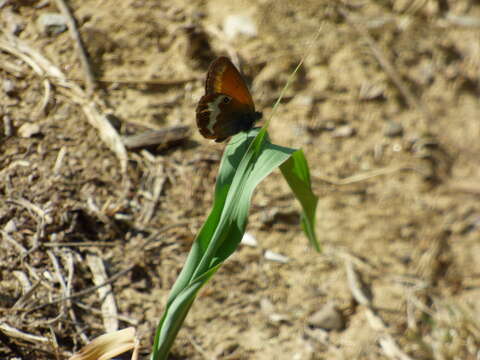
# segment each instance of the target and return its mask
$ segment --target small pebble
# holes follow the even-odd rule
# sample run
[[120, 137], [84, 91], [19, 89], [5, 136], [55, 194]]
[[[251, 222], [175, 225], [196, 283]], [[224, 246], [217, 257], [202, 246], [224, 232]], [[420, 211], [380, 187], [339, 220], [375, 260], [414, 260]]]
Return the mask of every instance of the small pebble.
[[322, 128], [327, 131], [333, 131], [335, 130], [337, 125], [336, 124], [334, 121], [327, 120], [327, 121], [322, 122], [321, 125]]
[[314, 100], [313, 96], [305, 95], [298, 95], [294, 97], [291, 102], [292, 105], [301, 106], [310, 107], [314, 105]]
[[67, 20], [62, 14], [58, 13], [45, 13], [41, 15], [37, 20], [37, 24], [40, 30], [46, 35], [51, 36], [57, 35], [67, 30]]
[[241, 243], [243, 245], [249, 246], [252, 247], [256, 247], [258, 246], [258, 242], [257, 241], [250, 233], [246, 232], [245, 232], [242, 238]]
[[362, 100], [372, 100], [384, 97], [385, 89], [385, 85], [381, 83], [363, 83], [361, 86], [359, 93], [359, 98]]
[[402, 124], [399, 123], [394, 121], [390, 121], [385, 125], [384, 135], [388, 137], [398, 137], [403, 135], [403, 128]]
[[240, 35], [244, 35], [248, 37], [255, 37], [257, 34], [257, 28], [254, 22], [250, 16], [244, 15], [240, 15], [231, 15], [226, 17], [223, 24], [223, 28], [224, 32], [229, 39], [233, 39]]
[[44, 270], [42, 274], [44, 278], [48, 281], [52, 283], [57, 283], [59, 282], [58, 277], [52, 275], [52, 273], [47, 270]]
[[5, 115], [3, 116], [4, 132], [5, 136], [9, 137], [12, 136], [13, 132], [12, 127], [12, 120], [9, 115]]
[[18, 135], [21, 137], [25, 138], [29, 138], [40, 133], [40, 127], [38, 124], [34, 123], [24, 123], [18, 130]]
[[289, 258], [283, 255], [267, 250], [264, 255], [265, 259], [276, 262], [284, 263], [285, 264], [289, 262], [290, 260]]
[[15, 95], [17, 89], [16, 88], [15, 83], [11, 80], [9, 79], [5, 79], [2, 84], [3, 90], [8, 96], [12, 96]]
[[272, 323], [276, 323], [287, 322], [289, 319], [287, 315], [276, 312], [275, 309], [274, 305], [267, 299], [263, 298], [260, 302], [260, 305], [262, 312], [266, 314]]
[[344, 126], [339, 127], [333, 132], [332, 136], [336, 138], [346, 138], [354, 136], [356, 133], [356, 129], [348, 125], [344, 125]]
[[345, 325], [345, 320], [342, 314], [336, 307], [333, 303], [327, 303], [320, 310], [316, 312], [308, 318], [308, 323], [310, 326], [327, 330], [334, 330], [338, 331], [344, 329]]
[[4, 227], [4, 231], [9, 234], [17, 231], [17, 227], [16, 223], [14, 219], [10, 219]]

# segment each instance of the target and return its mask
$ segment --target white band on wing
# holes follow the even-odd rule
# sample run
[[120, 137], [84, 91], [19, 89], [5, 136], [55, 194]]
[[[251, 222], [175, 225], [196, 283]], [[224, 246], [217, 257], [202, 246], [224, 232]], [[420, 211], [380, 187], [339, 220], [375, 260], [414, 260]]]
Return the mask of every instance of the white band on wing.
[[224, 97], [223, 95], [219, 95], [213, 102], [208, 103], [208, 108], [210, 112], [208, 125], [206, 127], [213, 136], [214, 132], [213, 128], [217, 121], [217, 118], [220, 113], [219, 104], [223, 101]]

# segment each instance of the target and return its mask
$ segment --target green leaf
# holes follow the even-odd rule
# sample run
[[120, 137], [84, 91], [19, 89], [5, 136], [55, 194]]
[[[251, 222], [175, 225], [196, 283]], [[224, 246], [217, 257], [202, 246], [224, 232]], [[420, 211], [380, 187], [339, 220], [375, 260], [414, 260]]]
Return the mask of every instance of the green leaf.
[[302, 218], [301, 216], [302, 227], [313, 247], [319, 252], [321, 249], [316, 236], [315, 227], [315, 217], [318, 198], [313, 192], [311, 188], [311, 183], [308, 165], [302, 150], [298, 150], [285, 162], [280, 166], [281, 172], [303, 208]]
[[213, 208], [197, 237], [187, 258], [185, 265], [171, 291], [164, 314], [158, 326], [154, 342], [152, 360], [166, 359], [171, 346], [198, 292], [214, 274], [222, 264], [237, 248], [245, 232], [252, 195], [255, 188], [267, 175], [280, 166], [284, 175], [304, 209], [302, 224], [309, 239], [319, 248], [315, 238], [314, 221], [316, 198], [312, 201], [308, 168], [302, 152], [272, 144], [268, 139], [266, 128], [254, 129], [247, 133], [240, 133], [233, 137], [225, 149], [216, 183]]

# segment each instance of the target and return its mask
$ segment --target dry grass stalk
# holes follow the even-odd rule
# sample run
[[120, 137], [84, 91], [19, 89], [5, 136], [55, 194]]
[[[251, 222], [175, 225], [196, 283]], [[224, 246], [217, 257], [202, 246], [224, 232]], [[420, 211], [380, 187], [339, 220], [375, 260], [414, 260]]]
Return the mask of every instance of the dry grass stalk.
[[364, 38], [381, 67], [390, 78], [401, 94], [409, 106], [416, 109], [427, 119], [430, 121], [432, 119], [430, 114], [425, 106], [411, 91], [402, 79], [390, 61], [389, 61], [368, 31], [366, 27], [358, 21], [354, 19], [350, 13], [340, 8], [340, 11], [350, 25]]
[[56, 0], [55, 2], [57, 7], [61, 12], [67, 19], [68, 28], [73, 41], [74, 41], [76, 51], [81, 63], [85, 77], [87, 93], [87, 95], [91, 96], [95, 90], [96, 86], [95, 78], [88, 59], [87, 53], [78, 31], [75, 19], [73, 15], [67, 5], [63, 0]]
[[124, 329], [99, 336], [71, 357], [70, 360], [107, 360], [133, 349], [133, 353], [131, 359], [134, 360], [138, 358], [138, 350], [139, 344], [133, 327], [129, 327]]
[[396, 360], [411, 360], [413, 359], [404, 353], [397, 343], [389, 333], [388, 328], [385, 322], [382, 318], [376, 311], [373, 306], [373, 296], [370, 287], [362, 281], [360, 275], [353, 265], [351, 261], [346, 260], [345, 263], [349, 287], [353, 297], [357, 302], [366, 307], [366, 317], [371, 328], [379, 333], [379, 343], [384, 353], [388, 358]]
[[123, 138], [123, 142], [125, 146], [129, 149], [133, 149], [152, 146], [160, 146], [165, 145], [169, 143], [178, 141], [186, 139], [188, 136], [190, 128], [187, 126], [170, 126], [172, 127], [167, 127], [157, 130], [153, 130], [130, 136]]
[[8, 36], [0, 36], [0, 49], [20, 58], [31, 67], [33, 71], [43, 79], [45, 89], [44, 98], [41, 107], [43, 110], [50, 98], [50, 81], [60, 88], [59, 90], [73, 102], [80, 105], [90, 124], [97, 129], [102, 140], [116, 155], [120, 162], [120, 165], [123, 173], [126, 171], [128, 158], [126, 150], [119, 135], [95, 101], [90, 98], [78, 85], [68, 80], [63, 72], [36, 50], [25, 43], [16, 38]]
[[[118, 330], [118, 315], [117, 308], [111, 285], [106, 285], [98, 289], [99, 298], [102, 299], [102, 303], [101, 307], [104, 326], [106, 331], [110, 332]], [[98, 285], [105, 283], [108, 278], [102, 259], [96, 255], [87, 255], [86, 259], [89, 267], [93, 275], [93, 282]]]

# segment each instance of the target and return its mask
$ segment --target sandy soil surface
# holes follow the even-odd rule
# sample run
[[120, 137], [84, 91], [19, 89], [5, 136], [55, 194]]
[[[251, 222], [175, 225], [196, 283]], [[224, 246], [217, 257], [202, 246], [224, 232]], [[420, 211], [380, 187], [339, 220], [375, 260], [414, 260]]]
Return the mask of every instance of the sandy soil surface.
[[[319, 255], [310, 247], [299, 226], [299, 207], [279, 172], [267, 178], [255, 192], [248, 231], [258, 242], [257, 247], [241, 246], [199, 295], [172, 350], [171, 359], [478, 359], [480, 340], [480, 4], [470, 0], [334, 1], [198, 1], [78, 0], [68, 1], [87, 51], [97, 87], [90, 93], [72, 36], [59, 25], [48, 35], [39, 20], [47, 13], [59, 13], [55, 1], [3, 0], [0, 5], [0, 171], [0, 359], [64, 359], [91, 340], [113, 328], [136, 327], [141, 340], [141, 357], [146, 359], [169, 292], [195, 236], [210, 209], [216, 174], [224, 145], [202, 139], [195, 126], [195, 105], [202, 93], [208, 63], [223, 54], [239, 62], [251, 86], [257, 108], [268, 117], [286, 81], [302, 57], [309, 54], [271, 122], [269, 132], [274, 143], [303, 149], [311, 166], [314, 190], [320, 196], [316, 228], [324, 251]], [[161, 147], [114, 152], [92, 123], [106, 116], [121, 137], [183, 124], [191, 129], [184, 139]], [[111, 279], [110, 296], [96, 290], [81, 292]], [[271, 261], [263, 255], [269, 250], [288, 257], [288, 263]], [[116, 303], [117, 315], [112, 321], [103, 315]], [[242, 15], [242, 25], [227, 25]], [[50, 76], [59, 69], [65, 79]], [[239, 29], [251, 33], [231, 35]]]

